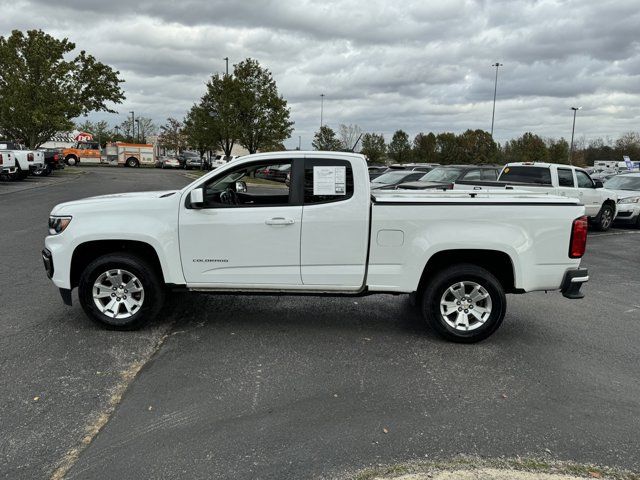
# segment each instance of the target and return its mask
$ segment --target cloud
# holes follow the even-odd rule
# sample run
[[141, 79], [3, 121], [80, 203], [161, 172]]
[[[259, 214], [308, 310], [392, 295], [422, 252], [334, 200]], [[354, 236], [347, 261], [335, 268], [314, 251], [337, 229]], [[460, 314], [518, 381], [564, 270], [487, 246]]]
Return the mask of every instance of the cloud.
[[582, 105], [575, 132], [588, 138], [612, 136], [636, 129], [640, 103], [640, 50], [637, 32], [640, 16], [636, 1], [624, 0], [592, 2], [549, 0], [451, 0], [446, 2], [358, 0], [228, 2], [221, 0], [151, 1], [21, 0], [3, 7], [0, 34], [7, 34], [13, 29], [40, 28], [58, 37], [66, 36], [93, 55], [122, 72], [127, 100], [117, 107], [121, 115], [95, 115], [118, 124], [131, 109], [160, 123], [170, 115], [181, 119], [192, 104], [204, 93], [204, 85], [211, 74], [224, 71], [224, 56], [236, 63], [247, 57], [256, 58], [273, 73], [281, 93], [289, 102], [296, 127], [288, 146], [297, 146], [298, 134], [307, 148], [320, 122], [320, 93], [325, 93], [324, 122], [336, 128], [341, 123], [359, 124], [364, 130], [384, 133], [389, 138], [398, 127], [413, 135], [421, 131], [463, 131], [468, 128], [490, 128], [496, 60], [504, 64], [499, 70], [495, 135], [500, 142], [529, 131], [551, 137], [570, 136], [571, 105]]

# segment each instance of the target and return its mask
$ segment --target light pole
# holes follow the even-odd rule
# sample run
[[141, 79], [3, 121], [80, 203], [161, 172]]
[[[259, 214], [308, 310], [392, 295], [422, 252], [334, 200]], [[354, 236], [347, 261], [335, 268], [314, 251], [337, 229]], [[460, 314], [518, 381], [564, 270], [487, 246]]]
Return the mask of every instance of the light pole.
[[139, 118], [135, 120], [135, 121], [137, 125], [137, 130], [136, 139], [137, 143], [140, 143], [140, 122]]
[[299, 136], [299, 142], [298, 149], [300, 152], [301, 148], [301, 136]]
[[323, 94], [320, 95], [321, 99], [321, 109], [320, 128], [322, 128], [323, 124], [323, 103], [325, 95]]
[[133, 141], [133, 139], [135, 135], [135, 118], [134, 111], [130, 111], [129, 113], [131, 113], [132, 117], [131, 127], [132, 133], [131, 137]]
[[230, 75], [229, 74], [229, 57], [224, 57], [224, 59], [226, 63], [226, 76]]
[[115, 130], [115, 141], [118, 141], [119, 131], [119, 126], [116, 125], [114, 128]]
[[570, 165], [572, 165], [572, 161], [574, 146], [574, 137], [575, 127], [576, 115], [578, 110], [582, 109], [581, 105], [580, 107], [570, 107], [573, 111], [574, 115], [573, 116], [573, 125], [572, 130], [571, 143], [569, 157], [569, 161]]
[[497, 91], [498, 68], [504, 65], [496, 61], [496, 63], [491, 65], [496, 68], [495, 77], [494, 89], [493, 108], [492, 114], [491, 133], [491, 137], [493, 137], [494, 126], [495, 110], [496, 99]]

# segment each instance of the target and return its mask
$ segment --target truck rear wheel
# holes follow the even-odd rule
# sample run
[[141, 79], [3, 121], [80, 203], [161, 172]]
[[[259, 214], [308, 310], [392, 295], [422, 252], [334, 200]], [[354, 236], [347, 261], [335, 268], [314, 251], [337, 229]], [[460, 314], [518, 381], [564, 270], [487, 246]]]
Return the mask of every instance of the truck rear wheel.
[[146, 262], [132, 255], [121, 253], [115, 253], [101, 256], [89, 264], [81, 274], [78, 290], [79, 300], [84, 311], [91, 319], [108, 328], [123, 330], [133, 330], [141, 327], [156, 316], [162, 308], [164, 301], [164, 287], [154, 269]]
[[129, 167], [138, 167], [139, 165], [139, 164], [138, 160], [134, 157], [131, 157], [127, 159], [126, 164]]
[[496, 331], [502, 323], [506, 310], [506, 298], [502, 285], [488, 270], [471, 264], [458, 264], [439, 271], [425, 288], [422, 298], [422, 312], [429, 325], [441, 336], [450, 341], [462, 343], [472, 343], [480, 341], [488, 337]]

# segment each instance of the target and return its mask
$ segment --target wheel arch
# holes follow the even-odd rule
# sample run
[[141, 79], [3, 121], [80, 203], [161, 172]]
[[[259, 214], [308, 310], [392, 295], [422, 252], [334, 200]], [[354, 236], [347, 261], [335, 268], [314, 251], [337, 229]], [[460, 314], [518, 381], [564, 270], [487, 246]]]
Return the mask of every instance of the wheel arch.
[[517, 293], [515, 278], [515, 266], [509, 254], [499, 250], [481, 249], [452, 249], [448, 250], [442, 250], [435, 253], [428, 260], [424, 268], [419, 282], [417, 291], [422, 292], [428, 283], [429, 279], [439, 271], [450, 266], [463, 263], [472, 264], [487, 270], [497, 278], [503, 287], [506, 293]]
[[134, 240], [102, 240], [88, 241], [80, 244], [75, 248], [72, 256], [70, 274], [70, 281], [72, 289], [78, 286], [79, 280], [83, 270], [92, 261], [101, 256], [112, 253], [127, 253], [132, 254], [148, 262], [149, 264], [159, 276], [160, 282], [165, 283], [165, 275], [157, 252], [153, 246], [145, 242]]

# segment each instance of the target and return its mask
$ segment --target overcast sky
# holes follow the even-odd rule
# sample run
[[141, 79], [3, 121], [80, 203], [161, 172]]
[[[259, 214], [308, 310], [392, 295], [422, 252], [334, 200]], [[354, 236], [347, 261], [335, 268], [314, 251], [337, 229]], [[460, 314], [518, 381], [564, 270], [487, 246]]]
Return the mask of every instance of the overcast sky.
[[320, 93], [325, 93], [324, 123], [336, 129], [340, 123], [360, 125], [365, 131], [384, 133], [387, 141], [399, 127], [412, 136], [421, 131], [463, 131], [469, 128], [490, 130], [496, 61], [504, 64], [499, 71], [494, 137], [500, 142], [529, 131], [545, 136], [571, 138], [572, 106], [583, 106], [576, 121], [576, 137], [617, 137], [628, 130], [640, 131], [640, 4], [638, 0], [592, 1], [457, 1], [297, 0], [293, 1], [153, 0], [22, 0], [1, 3], [0, 35], [7, 35], [14, 29], [40, 28], [57, 37], [69, 37], [78, 46], [120, 71], [127, 100], [115, 108], [121, 113], [92, 115], [116, 125], [132, 110], [161, 124], [169, 115], [182, 119], [188, 108], [202, 96], [209, 75], [224, 71], [224, 57], [229, 56], [231, 65], [251, 56], [273, 72], [281, 94], [288, 100], [295, 129], [287, 147], [296, 146], [300, 134], [303, 148], [308, 147], [320, 123]]

